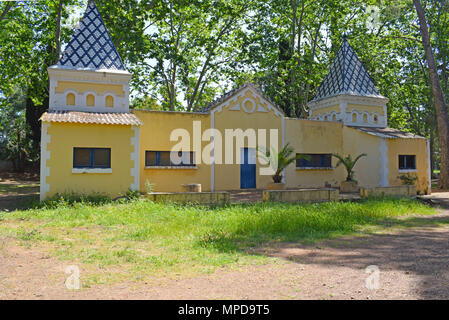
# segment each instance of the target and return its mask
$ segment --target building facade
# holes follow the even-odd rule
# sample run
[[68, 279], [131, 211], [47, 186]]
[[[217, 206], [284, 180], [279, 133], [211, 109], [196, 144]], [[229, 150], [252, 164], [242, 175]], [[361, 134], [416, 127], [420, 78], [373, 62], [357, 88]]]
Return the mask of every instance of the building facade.
[[306, 155], [284, 170], [283, 179], [287, 188], [336, 187], [346, 178], [344, 167], [337, 167], [333, 153], [356, 156], [362, 153], [368, 154], [355, 167], [356, 179], [361, 187], [391, 186], [400, 185], [400, 174], [417, 175], [416, 187], [420, 193], [430, 193], [430, 165], [428, 140], [422, 137], [388, 128], [386, 106], [388, 99], [380, 95], [373, 81], [345, 38], [330, 69], [309, 105], [309, 119], [289, 118], [255, 86], [248, 83], [226, 94], [197, 112], [178, 112], [129, 110], [129, 82], [132, 76], [125, 68], [96, 7], [94, 2], [90, 1], [81, 22], [56, 65], [49, 67], [50, 91], [50, 109], [42, 116], [41, 169], [41, 200], [59, 193], [104, 194], [114, 197], [122, 195], [129, 189], [144, 192], [149, 183], [154, 185], [154, 191], [182, 192], [184, 184], [201, 184], [203, 191], [250, 189], [264, 189], [272, 180], [270, 166], [260, 155], [261, 146], [277, 150], [288, 144], [299, 154]]

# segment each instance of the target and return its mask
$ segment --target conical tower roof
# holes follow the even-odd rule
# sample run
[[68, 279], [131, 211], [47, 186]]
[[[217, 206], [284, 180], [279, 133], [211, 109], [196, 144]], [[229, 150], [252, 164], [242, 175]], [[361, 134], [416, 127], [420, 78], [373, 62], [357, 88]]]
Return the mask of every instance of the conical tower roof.
[[80, 23], [58, 62], [57, 67], [72, 69], [113, 70], [125, 70], [123, 63], [114, 45], [110, 35], [106, 28], [98, 10], [93, 0], [89, 0], [88, 6]]
[[345, 36], [343, 42], [327, 74], [317, 90], [316, 94], [312, 101], [315, 101], [343, 94], [384, 98], [379, 92], [376, 87], [373, 80], [368, 73], [360, 61]]

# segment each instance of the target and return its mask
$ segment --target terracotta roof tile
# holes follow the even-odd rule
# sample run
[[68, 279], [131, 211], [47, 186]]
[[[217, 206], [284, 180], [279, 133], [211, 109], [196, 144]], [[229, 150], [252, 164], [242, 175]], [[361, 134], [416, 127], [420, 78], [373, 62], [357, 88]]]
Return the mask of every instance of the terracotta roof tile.
[[138, 126], [143, 124], [141, 120], [133, 113], [106, 113], [88, 112], [66, 111], [48, 111], [41, 116], [40, 120], [46, 122], [65, 122], [72, 123], [95, 124], [118, 125], [131, 125]]

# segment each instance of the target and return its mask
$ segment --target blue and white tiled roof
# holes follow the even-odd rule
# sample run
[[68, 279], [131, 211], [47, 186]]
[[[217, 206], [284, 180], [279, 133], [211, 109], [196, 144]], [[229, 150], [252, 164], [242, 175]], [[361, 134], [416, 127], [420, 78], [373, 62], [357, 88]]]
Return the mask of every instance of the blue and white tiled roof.
[[383, 98], [375, 86], [374, 82], [360, 61], [345, 37], [341, 46], [332, 64], [328, 73], [320, 85], [313, 100], [314, 101], [343, 94], [362, 96], [377, 97]]
[[125, 70], [123, 63], [114, 45], [109, 33], [106, 28], [94, 1], [90, 0], [82, 19], [74, 34], [69, 42], [57, 64], [58, 67], [74, 69], [89, 69], [98, 70], [102, 69], [117, 70]]

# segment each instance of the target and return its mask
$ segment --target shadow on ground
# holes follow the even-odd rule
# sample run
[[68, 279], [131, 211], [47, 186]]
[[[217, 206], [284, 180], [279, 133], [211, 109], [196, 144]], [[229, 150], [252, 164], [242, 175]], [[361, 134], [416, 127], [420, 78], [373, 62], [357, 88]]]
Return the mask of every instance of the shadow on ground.
[[262, 254], [283, 259], [291, 262], [314, 265], [342, 266], [362, 270], [371, 264], [379, 267], [381, 276], [382, 271], [398, 270], [417, 277], [418, 281], [417, 288], [417, 294], [424, 299], [449, 299], [449, 211], [444, 211], [441, 215], [429, 217], [416, 217], [388, 223], [392, 226], [411, 227], [404, 229], [393, 229], [387, 234], [371, 234], [361, 237], [347, 237], [320, 242], [318, 245], [306, 246], [296, 243], [285, 243], [256, 249], [254, 254]]
[[24, 181], [4, 180], [0, 182], [0, 210], [8, 210], [25, 209], [31, 207], [35, 202], [39, 200], [39, 183], [35, 181]]

